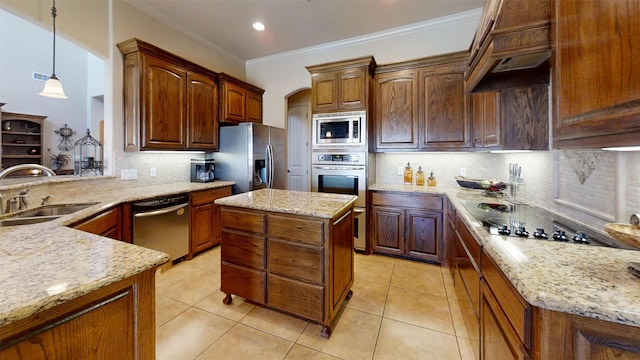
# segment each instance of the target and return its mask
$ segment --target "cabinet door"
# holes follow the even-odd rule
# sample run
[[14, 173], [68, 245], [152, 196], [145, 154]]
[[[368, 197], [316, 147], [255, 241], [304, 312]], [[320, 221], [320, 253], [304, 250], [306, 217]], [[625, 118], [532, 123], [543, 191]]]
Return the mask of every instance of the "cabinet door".
[[358, 69], [346, 70], [339, 73], [338, 76], [339, 85], [338, 94], [339, 94], [338, 109], [343, 110], [361, 110], [366, 109], [367, 102], [366, 97], [367, 95], [366, 68], [360, 68]]
[[120, 207], [114, 207], [114, 208], [107, 210], [88, 219], [72, 227], [75, 229], [80, 230], [118, 240], [122, 240], [122, 230], [120, 218]]
[[500, 121], [501, 117], [500, 110], [500, 92], [483, 92], [481, 93], [475, 93], [471, 95], [472, 109], [473, 147], [479, 148], [496, 147], [500, 145]]
[[338, 109], [338, 82], [336, 73], [332, 72], [333, 73], [326, 73], [314, 74], [312, 77], [312, 112], [332, 111]]
[[420, 123], [421, 127], [420, 134], [420, 149], [446, 149], [465, 148], [470, 146], [470, 122], [467, 112], [468, 101], [464, 91], [464, 77], [462, 73], [434, 74], [426, 70], [420, 72]]
[[185, 149], [187, 145], [187, 136], [186, 132], [187, 112], [186, 100], [187, 92], [186, 79], [187, 75], [185, 70], [169, 63], [150, 56], [144, 56], [143, 89], [143, 104], [141, 143], [141, 148], [145, 150], [170, 149]]
[[405, 227], [404, 222], [404, 209], [387, 207], [372, 206], [372, 213], [374, 234], [372, 247], [374, 252], [386, 253], [396, 255], [403, 255], [404, 231]]
[[517, 336], [503, 312], [500, 305], [484, 282], [483, 280], [481, 283], [481, 305], [480, 324], [481, 334], [480, 338], [481, 344], [480, 348], [481, 354], [481, 359], [529, 359], [522, 343]]
[[246, 119], [246, 95], [247, 97], [246, 89], [233, 83], [227, 82], [222, 82], [223, 100], [222, 107], [222, 121], [237, 122], [244, 122]]
[[442, 213], [427, 212], [416, 210], [406, 210], [407, 233], [405, 244], [405, 254], [413, 258], [430, 261], [441, 262], [442, 260]]
[[188, 145], [189, 149], [198, 150], [207, 150], [214, 151], [218, 149], [218, 99], [217, 86], [213, 79], [208, 77], [193, 73], [189, 73], [187, 77], [188, 90], [188, 100], [189, 106], [188, 110], [189, 132]]
[[418, 91], [417, 72], [412, 70], [405, 70], [396, 72], [377, 75], [375, 79], [375, 115], [376, 149], [417, 149], [418, 145]]
[[555, 0], [554, 5], [552, 28], [554, 51], [552, 70], [554, 129], [553, 133], [554, 147], [594, 147], [640, 145], [640, 66], [636, 63], [640, 57], [640, 2], [633, 0]]
[[210, 248], [215, 245], [217, 234], [214, 234], [215, 215], [214, 204], [212, 203], [192, 207], [190, 213], [191, 251], [193, 255]]
[[258, 123], [262, 123], [262, 95], [258, 93], [251, 91], [247, 91], [246, 98], [246, 117], [247, 115], [246, 121]]

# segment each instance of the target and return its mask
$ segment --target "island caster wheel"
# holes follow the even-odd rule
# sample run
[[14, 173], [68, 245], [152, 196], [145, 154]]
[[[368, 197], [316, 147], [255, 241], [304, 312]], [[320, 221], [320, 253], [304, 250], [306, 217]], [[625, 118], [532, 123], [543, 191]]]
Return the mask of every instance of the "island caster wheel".
[[330, 337], [331, 333], [331, 329], [329, 327], [325, 326], [323, 326], [320, 333], [321, 337], [328, 339]]
[[353, 291], [351, 290], [350, 289], [347, 295], [346, 294], [345, 300], [347, 300], [351, 299], [352, 295], [353, 295]]
[[232, 303], [232, 298], [231, 294], [227, 294], [223, 300], [223, 304], [228, 305]]

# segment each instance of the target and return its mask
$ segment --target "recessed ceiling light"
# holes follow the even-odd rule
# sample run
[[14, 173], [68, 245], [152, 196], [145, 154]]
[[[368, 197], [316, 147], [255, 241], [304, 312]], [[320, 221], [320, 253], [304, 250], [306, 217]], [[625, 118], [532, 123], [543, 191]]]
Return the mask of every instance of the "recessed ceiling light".
[[263, 23], [259, 22], [256, 22], [252, 25], [255, 30], [259, 31], [263, 31], [265, 29], [265, 25]]

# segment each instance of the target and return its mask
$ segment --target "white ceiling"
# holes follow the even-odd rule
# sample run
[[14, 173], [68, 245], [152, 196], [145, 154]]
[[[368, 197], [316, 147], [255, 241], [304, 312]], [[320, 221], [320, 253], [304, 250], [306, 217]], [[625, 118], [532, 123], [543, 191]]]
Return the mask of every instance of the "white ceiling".
[[[126, 0], [137, 8], [184, 33], [207, 46], [220, 48], [243, 60], [248, 60], [388, 30], [452, 14], [483, 7], [485, 0]], [[252, 29], [252, 24], [256, 21], [262, 21], [267, 27], [262, 33]]]

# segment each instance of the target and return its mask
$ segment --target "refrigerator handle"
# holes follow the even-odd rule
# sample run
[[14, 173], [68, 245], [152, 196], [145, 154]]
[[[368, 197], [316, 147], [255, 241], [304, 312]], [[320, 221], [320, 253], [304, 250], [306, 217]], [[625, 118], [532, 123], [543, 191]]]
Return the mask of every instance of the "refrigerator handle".
[[267, 179], [265, 180], [267, 187], [271, 189], [273, 186], [274, 167], [273, 158], [273, 149], [271, 145], [272, 144], [268, 144], [266, 148], [266, 162], [267, 170], [266, 168]]

